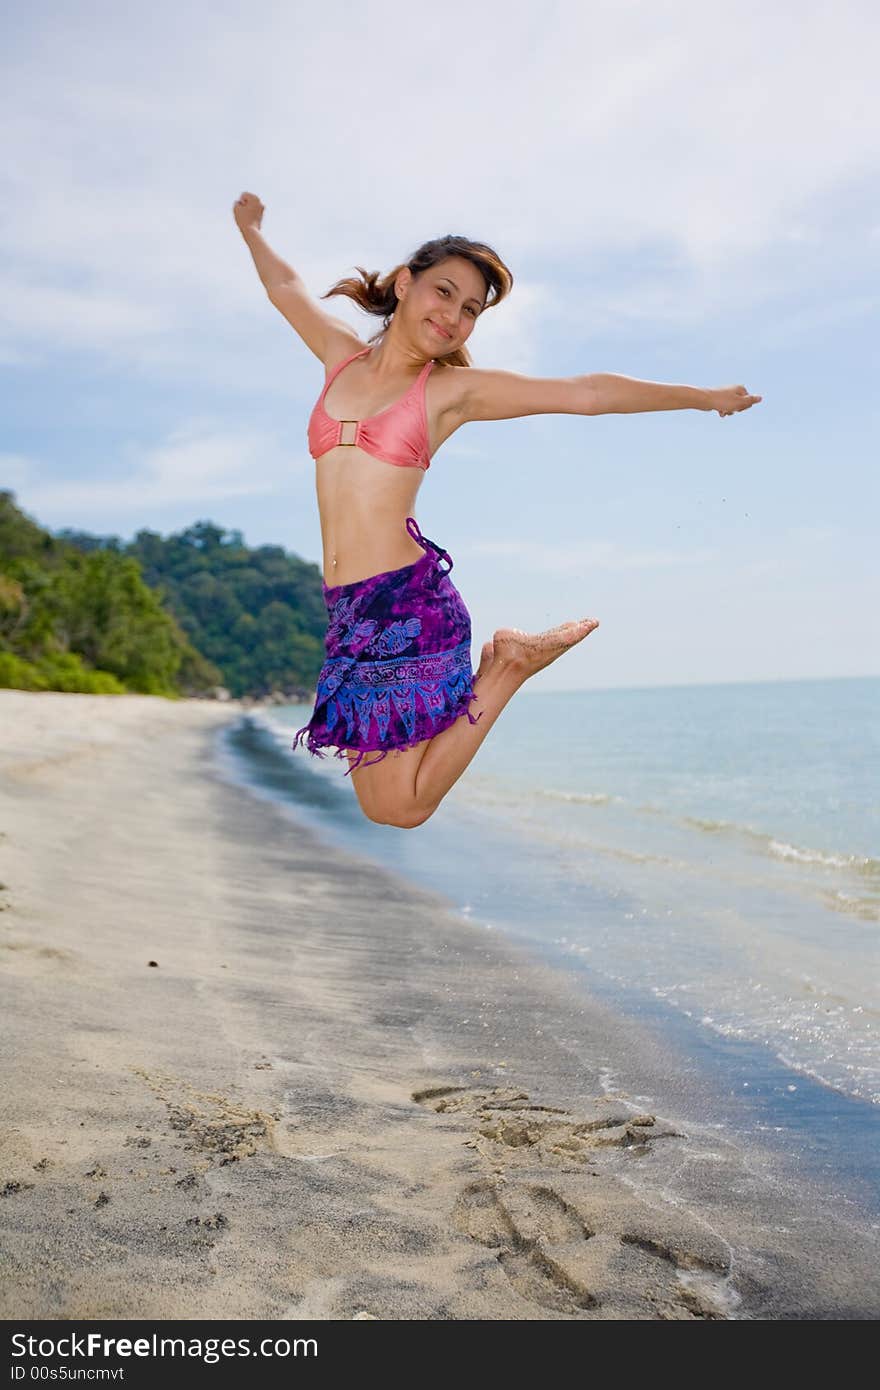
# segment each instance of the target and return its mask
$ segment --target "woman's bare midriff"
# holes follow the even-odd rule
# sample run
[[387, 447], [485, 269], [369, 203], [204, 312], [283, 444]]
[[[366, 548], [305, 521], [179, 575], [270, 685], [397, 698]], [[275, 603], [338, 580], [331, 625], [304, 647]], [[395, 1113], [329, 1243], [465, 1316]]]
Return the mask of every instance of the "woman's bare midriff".
[[[328, 587], [355, 582], [386, 571], [404, 567], [422, 558], [426, 552], [412, 539], [405, 525], [407, 516], [413, 515], [418, 492], [426, 470], [388, 463], [351, 444], [332, 447], [316, 461], [316, 485], [322, 537], [324, 582]], [[425, 395], [429, 445], [432, 455], [457, 427], [451, 407], [450, 379], [453, 373], [437, 364], [428, 377]]]

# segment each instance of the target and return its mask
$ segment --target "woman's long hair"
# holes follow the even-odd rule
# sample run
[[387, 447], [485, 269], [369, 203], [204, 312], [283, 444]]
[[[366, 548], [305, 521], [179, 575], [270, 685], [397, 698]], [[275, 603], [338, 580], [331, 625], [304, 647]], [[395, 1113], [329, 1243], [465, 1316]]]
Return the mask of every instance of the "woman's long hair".
[[[343, 295], [352, 299], [368, 313], [382, 317], [384, 325], [367, 340], [372, 342], [381, 337], [387, 330], [398, 304], [394, 283], [401, 269], [407, 266], [415, 277], [451, 255], [468, 259], [481, 272], [487, 288], [487, 300], [483, 310], [497, 305], [512, 289], [513, 274], [489, 245], [460, 236], [448, 235], [424, 243], [410, 258], [383, 276], [378, 272], [368, 272], [359, 266], [355, 267], [360, 278], [346, 277], [336, 282], [321, 298], [326, 299], [334, 295]], [[472, 358], [463, 346], [443, 356], [442, 361], [457, 366], [472, 366]]]

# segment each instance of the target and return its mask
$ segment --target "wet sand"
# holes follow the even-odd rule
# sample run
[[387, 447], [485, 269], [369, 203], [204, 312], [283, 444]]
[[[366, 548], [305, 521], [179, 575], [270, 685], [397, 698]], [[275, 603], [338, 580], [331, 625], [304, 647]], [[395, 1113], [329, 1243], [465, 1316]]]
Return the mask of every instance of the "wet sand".
[[725, 1137], [691, 1132], [607, 1084], [616, 1056], [644, 1056], [644, 1093], [663, 1062], [637, 1028], [517, 947], [448, 911], [443, 901], [360, 859], [326, 847], [303, 825], [221, 779], [213, 755], [217, 731], [242, 713], [237, 704], [0, 690], [0, 977], [4, 1079], [0, 1118], [0, 1315], [5, 1318], [630, 1319], [874, 1317], [880, 1307], [874, 1247], [867, 1233], [834, 1221]]

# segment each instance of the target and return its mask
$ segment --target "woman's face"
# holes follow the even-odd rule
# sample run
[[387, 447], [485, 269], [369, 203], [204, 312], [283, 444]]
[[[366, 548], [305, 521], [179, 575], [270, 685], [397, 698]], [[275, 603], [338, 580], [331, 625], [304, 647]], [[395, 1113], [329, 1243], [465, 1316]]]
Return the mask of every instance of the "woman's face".
[[441, 357], [462, 346], [470, 335], [482, 309], [486, 295], [486, 285], [481, 274], [471, 262], [461, 257], [449, 257], [414, 277], [407, 271], [409, 280], [403, 300], [406, 310], [407, 325], [418, 342], [425, 345], [428, 357]]

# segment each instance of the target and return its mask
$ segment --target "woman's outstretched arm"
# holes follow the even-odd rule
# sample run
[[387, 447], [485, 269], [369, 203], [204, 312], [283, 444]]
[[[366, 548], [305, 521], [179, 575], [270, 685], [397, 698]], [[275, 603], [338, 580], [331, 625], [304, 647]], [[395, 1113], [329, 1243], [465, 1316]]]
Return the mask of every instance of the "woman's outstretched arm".
[[257, 273], [268, 293], [274, 289], [297, 279], [297, 272], [271, 249], [260, 230], [265, 207], [256, 195], [245, 191], [233, 206], [233, 216], [252, 255]]
[[502, 419], [545, 413], [566, 413], [587, 415], [646, 412], [687, 408], [718, 411], [720, 417], [742, 411], [762, 400], [762, 396], [750, 394], [743, 385], [710, 388], [646, 381], [612, 373], [597, 373], [566, 378], [535, 378], [512, 372], [458, 367], [459, 400], [458, 406], [460, 421]]
[[254, 193], [244, 192], [233, 206], [234, 218], [251, 253], [258, 275], [264, 286], [269, 300], [287, 320], [312, 352], [326, 365], [331, 354], [340, 357], [361, 344], [356, 332], [344, 321], [329, 314], [313, 300], [299, 274], [270, 248], [260, 229], [265, 207]]
[[633, 413], [692, 408], [704, 410], [717, 410], [721, 416], [743, 410], [762, 400], [762, 396], [750, 394], [743, 385], [715, 388], [704, 388], [687, 385], [659, 383], [616, 374], [598, 373], [575, 379], [590, 396], [594, 408], [588, 413]]

